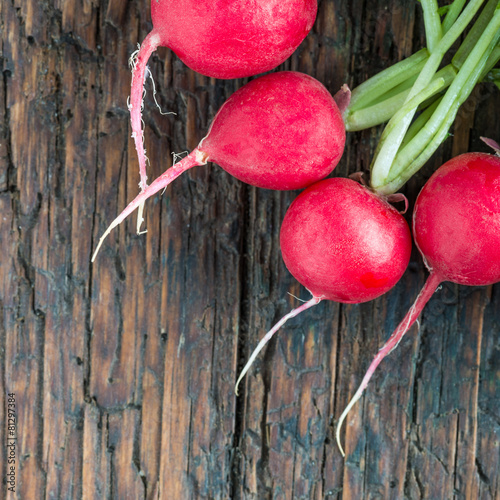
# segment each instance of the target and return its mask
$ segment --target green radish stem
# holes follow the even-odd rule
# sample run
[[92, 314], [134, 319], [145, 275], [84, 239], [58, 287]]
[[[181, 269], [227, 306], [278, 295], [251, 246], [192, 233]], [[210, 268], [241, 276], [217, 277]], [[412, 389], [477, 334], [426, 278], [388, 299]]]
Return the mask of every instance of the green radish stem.
[[447, 32], [455, 22], [463, 8], [467, 0], [454, 0], [452, 4], [448, 6], [448, 10], [447, 11], [442, 26], [443, 33]]
[[[377, 168], [381, 163], [373, 165], [371, 184], [376, 191], [384, 194], [388, 194], [398, 191], [406, 181], [420, 169], [445, 139], [461, 104], [465, 101], [481, 78], [490, 68], [486, 65], [495, 63], [490, 57], [500, 38], [500, 8], [497, 8], [495, 14], [475, 46], [467, 58], [431, 117], [416, 135], [405, 147], [391, 143], [391, 132], [381, 140], [389, 142], [390, 147], [398, 150], [390, 165], [383, 165], [383, 168]], [[387, 126], [397, 129], [402, 120], [397, 117], [393, 117]]]
[[404, 82], [410, 77], [418, 74], [424, 66], [429, 57], [429, 51], [424, 48], [404, 60], [399, 62], [375, 75], [361, 84], [352, 91], [349, 107], [349, 112], [364, 108], [386, 93], [390, 89]]
[[457, 70], [461, 68], [471, 51], [475, 47], [495, 12], [495, 10], [498, 6], [498, 0], [489, 0], [480, 14], [469, 32], [452, 58], [452, 63], [457, 69]]
[[[408, 110], [408, 104], [405, 104], [410, 89], [406, 89], [390, 97], [387, 97], [382, 101], [372, 105], [356, 111], [352, 111], [346, 114], [344, 119], [347, 131], [357, 131], [372, 127], [388, 121], [398, 112], [404, 107], [407, 111], [411, 111], [411, 106]], [[424, 91], [424, 99], [421, 94], [418, 99], [411, 101], [413, 105], [418, 101], [420, 105], [429, 98], [442, 91], [450, 85], [456, 75], [456, 71], [450, 64], [437, 73]]]
[[[435, 23], [437, 18], [436, 0], [427, 0], [423, 6], [427, 18], [426, 25], [426, 33], [433, 32], [431, 36], [434, 55], [430, 56], [428, 48], [422, 49], [406, 59], [397, 63], [368, 79], [352, 91], [351, 101], [344, 115], [344, 119], [347, 131], [356, 131], [371, 127], [388, 121], [406, 100], [417, 94], [437, 77], [444, 75], [447, 87], [462, 64], [461, 58], [468, 55], [484, 29], [486, 20], [492, 15], [492, 0], [490, 0], [474, 25], [472, 35], [468, 35], [460, 48], [460, 58], [456, 58], [454, 65], [449, 65], [434, 75], [445, 53], [467, 25], [483, 0], [468, 6], [468, 10], [462, 13], [459, 22], [459, 26], [455, 25], [451, 33], [447, 33], [449, 28], [441, 30]], [[449, 7], [453, 11], [448, 13], [455, 21], [463, 7], [458, 0]], [[404, 118], [409, 123], [413, 114]], [[423, 109], [432, 102], [422, 104]], [[447, 34], [443, 41], [443, 33]], [[397, 128], [401, 128], [401, 122]]]
[[[407, 99], [408, 101], [423, 90], [432, 80], [444, 55], [468, 25], [482, 4], [484, 0], [472, 0], [463, 11], [455, 23], [441, 39], [430, 56], [410, 92]], [[416, 111], [416, 106], [403, 119], [399, 119], [397, 123], [391, 123], [392, 118], [388, 125], [392, 130], [385, 140], [379, 143], [379, 147], [372, 164], [372, 187], [377, 190], [382, 188], [388, 176], [395, 158]]]
[[438, 5], [436, 0], [421, 0], [422, 7], [424, 15], [424, 21], [426, 37], [427, 46], [430, 52], [432, 53], [439, 42], [443, 35], [443, 31], [440, 18]]

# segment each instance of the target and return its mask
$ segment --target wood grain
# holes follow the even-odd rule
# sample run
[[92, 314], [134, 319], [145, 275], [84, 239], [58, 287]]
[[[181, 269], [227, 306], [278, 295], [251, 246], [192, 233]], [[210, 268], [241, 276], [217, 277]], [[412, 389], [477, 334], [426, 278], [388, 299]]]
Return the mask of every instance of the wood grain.
[[[151, 27], [148, 0], [6, 0], [0, 3], [1, 63], [0, 106], [0, 418], [5, 422], [7, 393], [15, 392], [18, 418], [17, 488], [8, 498], [163, 499], [500, 499], [500, 286], [468, 288], [445, 283], [425, 309], [420, 320], [374, 378], [364, 398], [352, 409], [342, 434], [348, 456], [343, 460], [334, 441], [335, 423], [374, 355], [417, 295], [427, 273], [416, 250], [405, 276], [389, 294], [371, 303], [356, 305], [322, 303], [288, 324], [259, 357], [236, 397], [233, 389], [238, 372], [263, 333], [287, 311], [308, 295], [286, 271], [279, 252], [279, 227], [295, 192], [274, 192], [243, 185], [213, 164], [189, 171], [145, 206], [147, 234], [136, 236], [134, 216], [111, 233], [93, 266], [89, 259], [101, 233], [138, 190], [138, 169], [128, 121], [127, 102], [130, 86], [128, 58]], [[335, 93], [345, 81], [352, 87], [390, 64], [413, 53], [424, 44], [422, 17], [417, 1], [320, 0], [316, 25], [295, 54], [279, 68], [309, 72]], [[153, 179], [172, 163], [172, 153], [191, 150], [205, 134], [218, 107], [247, 80], [219, 81], [190, 72], [168, 49], [161, 49], [149, 60], [161, 107], [176, 115], [161, 115], [155, 107], [148, 82], [144, 116], [149, 179]], [[500, 137], [500, 96], [493, 86], [481, 85], [463, 107], [451, 137], [404, 189], [411, 203], [428, 176], [443, 160], [467, 150], [486, 150], [478, 136]], [[348, 135], [345, 155], [333, 175], [343, 176], [368, 168], [381, 129]], [[7, 451], [0, 453], [4, 497]], [[0, 443], [6, 440], [5, 425], [0, 427]]]

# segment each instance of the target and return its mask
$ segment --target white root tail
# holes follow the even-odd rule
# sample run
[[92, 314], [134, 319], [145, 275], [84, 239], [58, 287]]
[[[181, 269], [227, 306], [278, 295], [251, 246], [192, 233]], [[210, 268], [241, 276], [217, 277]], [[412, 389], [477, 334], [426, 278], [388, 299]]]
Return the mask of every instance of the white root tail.
[[235, 386], [235, 393], [238, 397], [238, 387], [241, 381], [250, 368], [256, 358], [260, 352], [273, 336], [287, 320], [296, 316], [307, 309], [319, 303], [323, 299], [313, 296], [311, 299], [300, 306], [291, 311], [277, 322], [270, 331], [266, 333], [252, 353], [248, 361], [239, 376]]

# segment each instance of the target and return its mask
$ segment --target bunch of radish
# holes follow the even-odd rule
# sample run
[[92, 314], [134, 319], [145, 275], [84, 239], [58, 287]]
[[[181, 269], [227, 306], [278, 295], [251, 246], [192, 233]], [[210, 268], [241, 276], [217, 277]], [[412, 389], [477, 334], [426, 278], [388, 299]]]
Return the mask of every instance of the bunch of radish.
[[[254, 79], [235, 92], [218, 111], [206, 136], [193, 151], [148, 185], [141, 119], [143, 88], [147, 59], [158, 46], [169, 46], [189, 67], [205, 75], [220, 78], [234, 78], [252, 75], [275, 68], [295, 50], [311, 28], [316, 14], [316, 1], [280, 0], [202, 2], [157, 0], [152, 2], [153, 28], [135, 55], [130, 107], [133, 136], [139, 159], [141, 192], [107, 228], [95, 251], [93, 261], [107, 234], [135, 210], [139, 208], [138, 231], [144, 202], [190, 168], [213, 161], [239, 180], [261, 188], [287, 190], [306, 188], [288, 208], [280, 233], [281, 252], [288, 271], [311, 293], [312, 298], [286, 315], [263, 337], [238, 378], [235, 390], [262, 348], [287, 320], [326, 299], [349, 304], [373, 300], [390, 290], [404, 274], [410, 258], [412, 239], [407, 222], [391, 203], [405, 198], [395, 192], [422, 166], [446, 138], [459, 108], [478, 82], [484, 79], [500, 59], [500, 8], [498, 0], [461, 2], [453, 2], [441, 21], [436, 1], [422, 0], [427, 39], [427, 47], [350, 91], [345, 88], [334, 99], [322, 84], [310, 76], [292, 71], [276, 72]], [[377, 366], [398, 344], [442, 280], [467, 285], [484, 285], [500, 281], [500, 158], [494, 155], [470, 153], [459, 156], [442, 166], [421, 190], [413, 214], [413, 237], [431, 274], [415, 303], [386, 344], [382, 347], [337, 424], [337, 440], [340, 447], [340, 430], [346, 415], [362, 394]], [[342, 157], [346, 133], [387, 122], [371, 167], [370, 187], [353, 179], [327, 178]], [[471, 30], [449, 64], [440, 69], [443, 58], [467, 27]]]
[[[439, 64], [447, 51], [478, 13], [482, 2], [471, 2], [466, 6], [455, 2], [441, 25], [433, 2], [422, 1], [426, 23], [428, 47], [365, 82], [352, 92], [350, 101], [343, 114], [347, 131], [359, 130], [389, 120], [380, 140], [371, 169], [371, 194], [357, 199], [353, 192], [368, 189], [353, 183], [357, 187], [347, 189], [351, 181], [336, 179], [320, 182], [310, 187], [293, 202], [283, 221], [280, 237], [283, 259], [291, 274], [312, 293], [312, 298], [283, 317], [262, 339], [251, 355], [236, 383], [236, 389], [260, 351], [286, 321], [324, 299], [356, 304], [375, 298], [389, 290], [403, 274], [409, 259], [410, 237], [403, 229], [405, 221], [387, 202], [399, 198], [395, 193], [428, 159], [446, 138], [459, 108], [478, 82], [482, 80], [500, 59], [500, 7], [498, 1], [490, 0], [478, 16], [470, 32], [450, 64], [439, 70]], [[438, 171], [449, 172], [447, 183], [431, 180], [421, 194], [414, 213], [414, 238], [431, 272], [429, 280], [412, 307], [388, 342], [381, 348], [358, 389], [338, 421], [336, 435], [341, 453], [340, 430], [348, 412], [360, 397], [378, 364], [393, 350], [416, 319], [440, 282], [447, 280], [462, 284], [480, 285], [500, 282], [500, 161], [495, 155], [463, 155]], [[462, 178], [456, 165], [468, 165]], [[456, 212], [463, 214], [464, 222], [456, 219]], [[417, 120], [412, 120], [418, 108], [421, 112]], [[376, 219], [383, 213], [382, 223]], [[471, 242], [479, 242], [470, 250]], [[454, 261], [460, 255], [462, 262]]]

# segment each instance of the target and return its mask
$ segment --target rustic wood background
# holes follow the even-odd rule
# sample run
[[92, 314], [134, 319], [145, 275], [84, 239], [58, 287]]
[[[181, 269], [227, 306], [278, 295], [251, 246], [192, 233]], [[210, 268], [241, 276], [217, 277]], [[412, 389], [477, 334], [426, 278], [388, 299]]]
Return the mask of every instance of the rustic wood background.
[[[233, 391], [237, 373], [265, 330], [298, 302], [290, 293], [305, 299], [308, 295], [287, 272], [280, 256], [278, 238], [281, 219], [296, 193], [267, 191], [244, 185], [214, 165], [191, 170], [146, 205], [147, 235], [135, 236], [135, 216], [110, 235], [93, 266], [89, 255], [108, 224], [138, 192], [138, 169], [130, 132], [126, 102], [130, 83], [128, 58], [151, 27], [148, 0], [1, 0], [0, 13], [2, 80], [0, 86], [0, 299], [0, 414], [5, 422], [6, 393], [15, 392], [18, 418], [17, 489], [9, 498], [168, 499], [500, 499], [500, 473], [500, 286], [468, 288], [445, 283], [423, 312], [421, 319], [378, 372], [362, 401], [352, 410], [343, 433], [348, 458], [342, 459], [334, 440], [335, 423], [374, 355], [413, 301], [427, 274], [417, 251], [402, 280], [389, 295], [361, 306], [323, 303], [288, 323], [259, 358], [236, 398]], [[320, 0], [316, 26], [294, 56], [281, 67], [313, 74], [334, 94], [344, 82], [354, 85], [424, 45], [421, 9], [415, 0]], [[191, 72], [168, 49], [161, 49], [150, 61], [162, 108], [178, 114], [162, 116], [153, 103], [150, 82], [145, 105], [146, 146], [151, 163], [150, 180], [171, 164], [172, 153], [193, 149], [204, 135], [217, 109], [244, 81], [216, 81]], [[404, 188], [411, 202], [433, 168], [456, 153], [486, 149], [478, 135], [500, 138], [500, 93], [491, 85], [482, 85], [465, 105], [453, 134], [428, 167]], [[344, 156], [334, 174], [343, 176], [368, 167], [380, 129], [350, 134]], [[0, 454], [4, 498], [6, 447]], [[6, 441], [4, 425], [0, 427], [0, 444]]]

